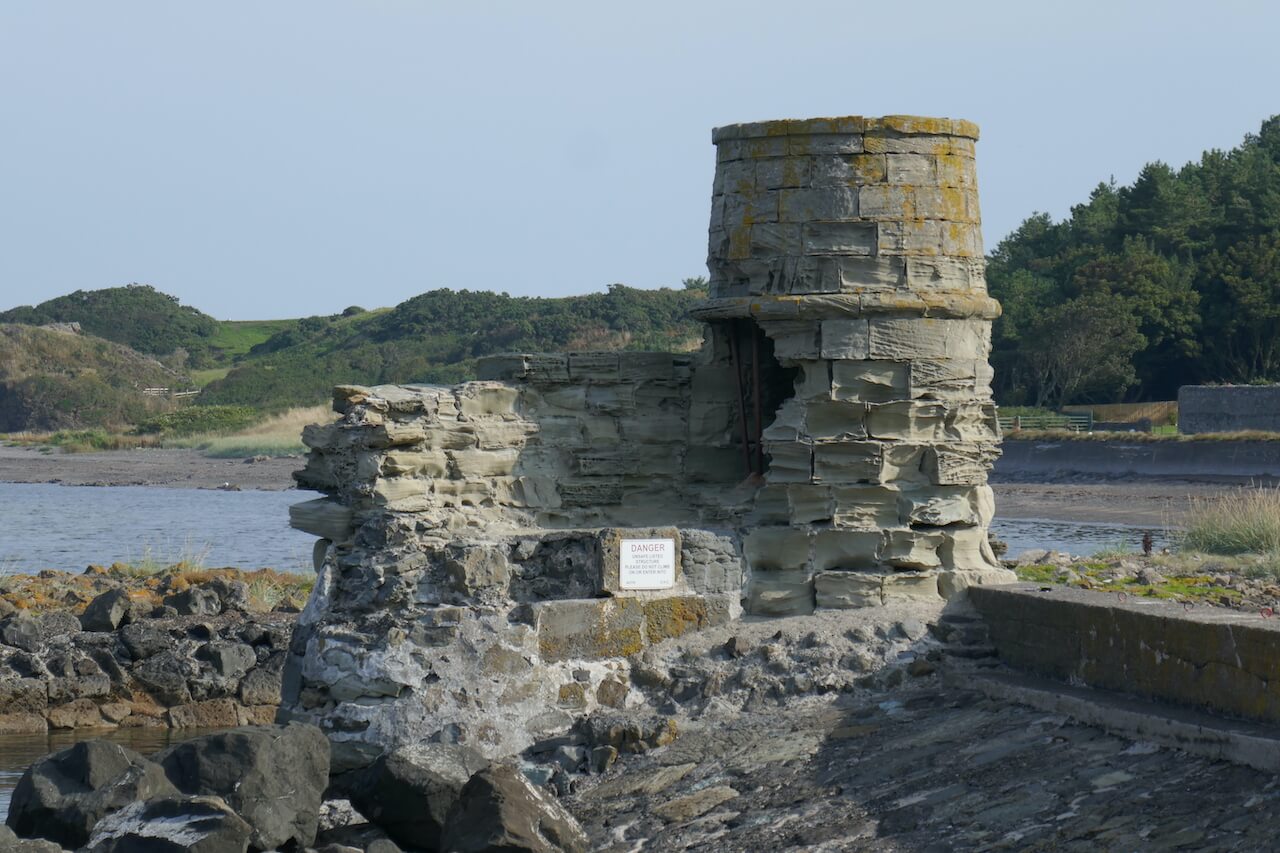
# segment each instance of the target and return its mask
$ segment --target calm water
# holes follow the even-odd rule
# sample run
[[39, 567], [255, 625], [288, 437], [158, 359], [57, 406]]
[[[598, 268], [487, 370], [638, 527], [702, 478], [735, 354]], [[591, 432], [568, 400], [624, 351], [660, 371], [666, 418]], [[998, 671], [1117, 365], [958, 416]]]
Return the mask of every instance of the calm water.
[[316, 537], [288, 528], [288, 506], [318, 496], [312, 492], [292, 490], [231, 492], [138, 486], [101, 487], [0, 483], [0, 574], [35, 572], [48, 568], [79, 572], [91, 564], [108, 565], [114, 561], [131, 562], [152, 559], [165, 564], [191, 558], [209, 567], [264, 568], [311, 573], [311, 550]]
[[1008, 544], [1007, 557], [1013, 557], [1028, 549], [1040, 548], [1087, 556], [1104, 549], [1111, 550], [1140, 551], [1143, 534], [1148, 531], [1152, 534], [1156, 550], [1169, 545], [1169, 532], [1162, 528], [1041, 519], [1001, 519], [997, 517], [990, 527], [995, 536]]

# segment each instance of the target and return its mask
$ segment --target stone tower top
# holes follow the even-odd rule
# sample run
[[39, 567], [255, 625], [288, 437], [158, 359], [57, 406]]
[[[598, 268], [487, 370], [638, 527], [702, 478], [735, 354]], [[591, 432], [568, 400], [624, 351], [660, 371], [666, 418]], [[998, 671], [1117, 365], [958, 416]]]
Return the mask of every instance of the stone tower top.
[[733, 124], [713, 130], [717, 159], [709, 234], [710, 300], [695, 313], [705, 319], [753, 316], [763, 319], [814, 316], [890, 314], [990, 319], [998, 315], [998, 305], [986, 295], [974, 153], [977, 125], [963, 120], [906, 116], [867, 118], [855, 116]]

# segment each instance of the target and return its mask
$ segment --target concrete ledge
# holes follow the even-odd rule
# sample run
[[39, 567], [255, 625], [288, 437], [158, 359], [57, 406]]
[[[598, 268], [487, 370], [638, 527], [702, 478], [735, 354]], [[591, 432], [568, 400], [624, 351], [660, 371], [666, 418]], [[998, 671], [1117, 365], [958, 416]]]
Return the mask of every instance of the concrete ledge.
[[1042, 589], [1030, 584], [970, 587], [968, 597], [986, 621], [992, 642], [1003, 662], [1039, 675], [1253, 720], [1280, 723], [1280, 621], [1215, 607], [1186, 611], [1176, 604], [1065, 588]]
[[1153, 441], [1149, 442], [1072, 440], [1060, 441], [1023, 440], [1006, 438], [1002, 444], [1002, 456], [995, 464], [993, 475], [998, 478], [1042, 477], [1082, 474], [1118, 478], [1129, 476], [1162, 477], [1223, 482], [1246, 481], [1259, 478], [1280, 478], [1280, 441]]
[[1046, 712], [1063, 714], [1083, 724], [1099, 727], [1117, 735], [1145, 740], [1216, 760], [1223, 760], [1272, 773], [1280, 770], [1280, 738], [1276, 729], [1258, 724], [1230, 721], [1200, 712], [1160, 705], [1132, 698], [1015, 674], [958, 672], [951, 669], [945, 676], [950, 686], [976, 690], [991, 698], [1026, 705]]

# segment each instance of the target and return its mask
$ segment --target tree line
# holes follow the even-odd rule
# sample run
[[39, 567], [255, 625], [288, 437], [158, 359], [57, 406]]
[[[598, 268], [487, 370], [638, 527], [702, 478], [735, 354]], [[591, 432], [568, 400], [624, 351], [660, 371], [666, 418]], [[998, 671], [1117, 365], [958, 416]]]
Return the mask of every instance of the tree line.
[[1212, 150], [1178, 170], [1157, 161], [1146, 166], [1130, 186], [1102, 183], [1060, 223], [1041, 213], [1028, 218], [990, 253], [987, 274], [990, 291], [1002, 303], [1004, 314], [994, 325], [992, 362], [996, 370], [996, 399], [1003, 404], [1052, 407], [1075, 402], [1173, 400], [1180, 385], [1207, 383], [1266, 383], [1280, 381], [1280, 116], [1273, 117], [1231, 151]]

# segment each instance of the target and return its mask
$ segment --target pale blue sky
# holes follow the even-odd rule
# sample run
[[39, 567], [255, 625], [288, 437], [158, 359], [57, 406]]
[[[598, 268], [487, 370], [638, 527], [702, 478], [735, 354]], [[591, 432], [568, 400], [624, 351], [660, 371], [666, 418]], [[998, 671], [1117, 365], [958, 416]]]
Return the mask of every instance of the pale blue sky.
[[1280, 108], [1280, 4], [1259, 2], [889, 2], [497, 2], [269, 0], [230, 2], [6, 0], [0, 8], [0, 230], [0, 309], [74, 291], [144, 281], [222, 319], [283, 317], [393, 304], [432, 287], [484, 289], [548, 296], [598, 291], [611, 282], [658, 288], [705, 272], [705, 234], [714, 164], [712, 126], [766, 118], [907, 113], [967, 118], [980, 124], [979, 174], [988, 249], [1036, 209], [1061, 217], [1100, 180], [1130, 181], [1149, 159], [1181, 164], [1209, 147], [1229, 148]]

